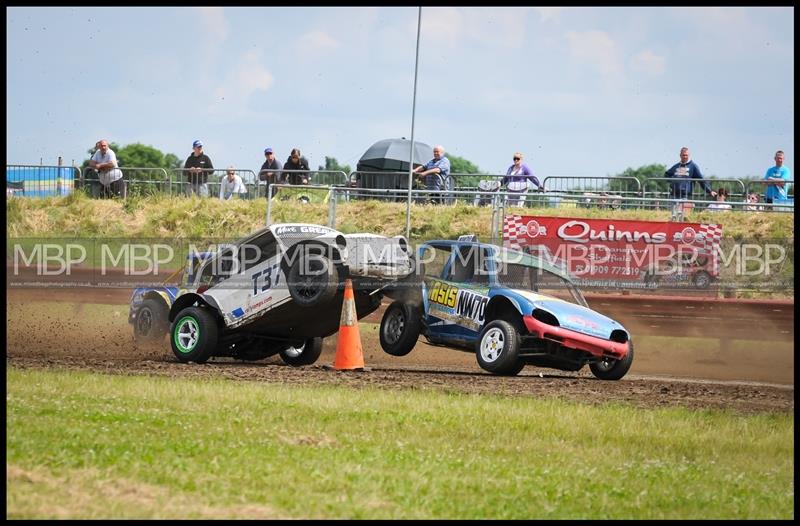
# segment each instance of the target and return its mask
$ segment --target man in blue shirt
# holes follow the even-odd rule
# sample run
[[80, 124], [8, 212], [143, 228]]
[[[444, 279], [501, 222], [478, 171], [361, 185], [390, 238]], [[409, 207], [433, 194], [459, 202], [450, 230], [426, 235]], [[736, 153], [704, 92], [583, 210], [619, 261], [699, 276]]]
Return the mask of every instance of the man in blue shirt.
[[[445, 150], [442, 145], [438, 145], [433, 148], [433, 159], [423, 166], [417, 167], [413, 172], [419, 174], [425, 185], [426, 189], [431, 190], [440, 191], [444, 188], [446, 180], [450, 172], [450, 162], [444, 155]], [[438, 197], [432, 197], [430, 202], [438, 202]]]
[[771, 182], [766, 185], [765, 201], [772, 204], [775, 199], [787, 199], [787, 185], [785, 181], [791, 180], [791, 173], [789, 168], [783, 165], [784, 161], [784, 152], [779, 150], [775, 155], [775, 166], [769, 168], [766, 172], [764, 179]]
[[694, 180], [698, 181], [707, 194], [714, 198], [716, 197], [716, 192], [712, 190], [708, 184], [703, 178], [700, 168], [694, 162], [689, 159], [690, 155], [687, 146], [680, 149], [680, 161], [667, 170], [664, 175], [667, 178], [673, 178], [677, 181], [672, 182], [671, 197], [674, 199], [687, 199], [691, 197]]

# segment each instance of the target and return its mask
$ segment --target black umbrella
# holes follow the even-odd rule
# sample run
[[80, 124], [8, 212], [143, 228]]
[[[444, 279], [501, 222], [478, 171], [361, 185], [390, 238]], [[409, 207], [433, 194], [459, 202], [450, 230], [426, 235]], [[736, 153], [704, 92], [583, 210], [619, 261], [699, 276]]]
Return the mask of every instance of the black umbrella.
[[[359, 160], [357, 167], [357, 171], [408, 171], [411, 141], [403, 138], [381, 140], [369, 147]], [[425, 164], [433, 158], [432, 147], [424, 143], [415, 141], [413, 163], [414, 167]]]

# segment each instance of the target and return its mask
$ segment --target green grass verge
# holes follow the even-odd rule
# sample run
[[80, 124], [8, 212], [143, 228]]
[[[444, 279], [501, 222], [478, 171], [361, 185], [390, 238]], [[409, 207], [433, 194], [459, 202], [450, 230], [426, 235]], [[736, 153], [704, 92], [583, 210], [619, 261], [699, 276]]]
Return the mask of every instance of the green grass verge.
[[793, 518], [793, 415], [767, 414], [744, 416], [722, 412], [679, 409], [643, 410], [624, 405], [591, 406], [550, 399], [514, 398], [412, 390], [351, 389], [335, 386], [292, 386], [233, 381], [111, 376], [86, 373], [8, 369], [7, 374], [7, 518], [196, 517], [433, 518]]
[[[85, 265], [124, 268], [131, 264], [137, 270], [151, 270], [147, 249], [161, 244], [157, 257], [172, 256], [159, 263], [160, 269], [175, 270], [182, 267], [191, 242], [204, 251], [210, 246], [198, 240], [233, 241], [260, 228], [265, 224], [266, 199], [230, 202], [211, 199], [155, 197], [133, 198], [126, 201], [110, 200], [93, 200], [77, 193], [66, 197], [7, 200], [7, 261], [12, 261], [17, 250], [17, 256], [31, 257], [34, 244], [45, 238], [51, 243], [77, 243], [86, 247]], [[738, 276], [731, 265], [722, 269], [723, 282], [737, 283], [736, 294], [743, 297], [781, 296], [787, 288], [793, 295], [793, 249], [794, 231], [793, 214], [763, 212], [757, 213], [713, 212], [699, 211], [690, 218], [696, 222], [717, 222], [723, 225], [725, 254], [730, 255], [733, 242], [769, 242], [782, 246], [788, 255], [779, 268], [773, 264], [770, 275]], [[475, 233], [483, 240], [491, 240], [491, 208], [460, 203], [453, 206], [412, 205], [411, 228], [411, 243], [437, 239], [453, 239], [462, 234]], [[336, 228], [346, 233], [371, 232], [390, 236], [405, 234], [406, 204], [371, 201], [351, 201], [336, 204]], [[506, 211], [532, 215], [667, 221], [670, 217], [670, 211], [541, 208], [525, 208]], [[327, 224], [329, 208], [327, 203], [302, 204], [291, 201], [273, 201], [272, 222], [300, 222]], [[123, 241], [143, 244], [134, 252], [124, 252]], [[138, 261], [127, 259], [128, 255], [141, 257]]]
[[[38, 199], [10, 199], [6, 201], [7, 219], [7, 237], [23, 237], [34, 236], [57, 237], [66, 236], [198, 239], [205, 238], [239, 238], [265, 225], [266, 199], [229, 201], [210, 199], [155, 197], [137, 198], [126, 201], [110, 200], [92, 200], [77, 192], [69, 196]], [[483, 239], [490, 239], [491, 209], [460, 203], [453, 206], [412, 205], [412, 242], [440, 238], [451, 239], [463, 234], [476, 233]], [[700, 222], [717, 222], [723, 224], [725, 237], [736, 239], [773, 240], [793, 239], [794, 227], [793, 214], [764, 212], [751, 214], [730, 212], [715, 213], [702, 211], [693, 215], [689, 220]], [[347, 233], [365, 231], [388, 235], [405, 234], [406, 204], [372, 201], [352, 201], [336, 204], [337, 229]], [[670, 211], [542, 208], [509, 209], [510, 212], [534, 215], [669, 221]], [[288, 201], [273, 201], [272, 222], [301, 222], [327, 224], [328, 204], [304, 204]]]

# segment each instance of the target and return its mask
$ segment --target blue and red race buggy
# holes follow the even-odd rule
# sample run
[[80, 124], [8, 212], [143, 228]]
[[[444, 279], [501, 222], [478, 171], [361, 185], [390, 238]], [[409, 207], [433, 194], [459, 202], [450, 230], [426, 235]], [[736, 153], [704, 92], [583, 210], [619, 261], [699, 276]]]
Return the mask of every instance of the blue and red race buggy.
[[634, 355], [630, 334], [621, 324], [591, 309], [566, 272], [533, 255], [478, 242], [474, 236], [463, 236], [457, 240], [430, 241], [419, 246], [417, 251], [418, 281], [387, 308], [379, 329], [381, 346], [389, 354], [402, 357], [411, 351], [422, 334], [430, 343], [475, 352], [479, 365], [485, 370], [497, 375], [517, 375], [527, 364], [575, 372], [588, 364], [594, 376], [606, 380], [619, 380], [629, 371]]

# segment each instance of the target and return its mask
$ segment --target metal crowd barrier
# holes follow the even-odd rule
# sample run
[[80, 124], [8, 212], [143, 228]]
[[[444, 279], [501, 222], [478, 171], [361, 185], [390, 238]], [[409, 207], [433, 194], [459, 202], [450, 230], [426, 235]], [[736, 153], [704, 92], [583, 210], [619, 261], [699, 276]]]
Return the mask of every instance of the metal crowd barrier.
[[[239, 175], [247, 191], [245, 194], [241, 194], [238, 198], [245, 199], [254, 199], [257, 195], [257, 179], [255, 174], [252, 170], [246, 169], [214, 169], [210, 170], [203, 170], [206, 174], [206, 182], [200, 186], [198, 195], [203, 198], [220, 198], [221, 181], [226, 175], [228, 171], [232, 171]], [[188, 196], [194, 194], [194, 190], [190, 182], [190, 176], [193, 176], [190, 169], [182, 168], [177, 168], [170, 171], [170, 195], [181, 196]]]
[[[768, 187], [777, 183], [764, 179], [762, 180], [749, 180], [745, 186], [745, 191], [748, 203], [762, 203], [767, 202], [766, 193]], [[786, 199], [773, 199], [773, 204], [793, 206], [794, 202], [794, 195], [793, 180], [784, 180], [784, 189], [787, 196]]]
[[[299, 175], [306, 175], [309, 185], [320, 186], [347, 186], [349, 178], [343, 171], [327, 170], [280, 170], [263, 170], [259, 171], [257, 179], [257, 188], [256, 195], [259, 197], [266, 197], [268, 193], [267, 187], [273, 184], [289, 184], [289, 179], [297, 179]], [[295, 177], [291, 177], [293, 173]]]
[[[335, 209], [336, 199], [331, 197], [336, 190], [345, 188], [332, 186], [314, 185], [297, 185], [282, 183], [271, 184], [266, 188], [267, 192], [266, 225], [271, 225], [272, 206], [275, 201], [289, 201], [306, 205], [323, 204], [328, 205], [328, 221], [330, 226], [335, 220]], [[307, 219], [299, 218], [294, 221], [301, 222], [308, 222]], [[285, 217], [281, 222], [286, 221]], [[296, 170], [295, 172], [305, 172]]]
[[42, 165], [7, 165], [7, 174], [6, 185], [7, 197], [40, 197], [63, 196], [71, 194], [79, 185], [82, 177], [81, 170], [77, 167]]
[[[118, 167], [122, 174], [123, 185], [120, 197], [124, 198], [134, 196], [145, 196], [163, 194], [169, 194], [170, 188], [170, 182], [168, 172], [163, 168], [125, 167]], [[86, 168], [80, 186], [87, 195], [94, 198], [102, 197], [103, 193], [98, 171], [92, 168]]]
[[[362, 171], [352, 171], [349, 176], [349, 186], [352, 190], [346, 194], [346, 199], [371, 199], [387, 201], [402, 201], [402, 197], [396, 192], [389, 192], [403, 190], [408, 191], [408, 185], [409, 171]], [[412, 175], [414, 187], [418, 187], [417, 178]]]
[[552, 191], [574, 193], [582, 193], [586, 192], [597, 193], [607, 192], [612, 194], [636, 196], [641, 195], [641, 183], [636, 177], [616, 176], [546, 176], [542, 182], [542, 185], [545, 191]]
[[[348, 186], [351, 188], [344, 200], [353, 199], [371, 199], [387, 201], [400, 201], [404, 199], [396, 192], [401, 191], [408, 192], [408, 185], [409, 171], [355, 171], [350, 173]], [[451, 175], [445, 176], [442, 180], [442, 189], [437, 191], [426, 189], [420, 177], [416, 174], [412, 174], [412, 188], [421, 191], [442, 193], [440, 202], [451, 205], [456, 199], [452, 193], [455, 189], [455, 178]]]
[[602, 208], [617, 209], [628, 208], [632, 206], [628, 198], [640, 197], [641, 193], [641, 183], [637, 178], [624, 176], [546, 176], [541, 184], [545, 192], [556, 192], [571, 197], [562, 204], [559, 198], [549, 198], [551, 206], [567, 206], [573, 202], [575, 207], [586, 208]]
[[[588, 177], [548, 176], [541, 180], [543, 191], [533, 189], [521, 194], [493, 186], [491, 190], [481, 189], [480, 181], [499, 181], [506, 174], [452, 174], [445, 179], [445, 188], [439, 191], [426, 190], [416, 177], [411, 200], [416, 204], [450, 205], [459, 202], [482, 206], [491, 206], [495, 212], [516, 208], [629, 208], [680, 211], [688, 210], [703, 211], [715, 202], [707, 197], [698, 184], [693, 185], [694, 192], [689, 199], [671, 199], [670, 185], [675, 178], [651, 178], [642, 183], [634, 177]], [[271, 184], [261, 181], [253, 170], [234, 169], [246, 185], [247, 193], [243, 198], [269, 197], [267, 214], [268, 220], [272, 201], [297, 198], [327, 203], [330, 208], [329, 221], [335, 222], [335, 203], [355, 199], [374, 199], [404, 203], [408, 197], [408, 172], [355, 171], [348, 175], [341, 171], [323, 170], [280, 170], [282, 178], [297, 180], [300, 175], [307, 177], [309, 185]], [[83, 172], [77, 167], [33, 165], [7, 165], [7, 196], [43, 197], [69, 194], [80, 188], [93, 198], [101, 195], [97, 172], [90, 168]], [[169, 195], [188, 195], [187, 169], [166, 170], [162, 168], [121, 167], [124, 184], [123, 196], [164, 194]], [[786, 181], [788, 198], [771, 203], [763, 203], [763, 190], [772, 182], [765, 180], [752, 180], [745, 183], [738, 179], [705, 179], [715, 191], [721, 186], [729, 191], [730, 211], [768, 211], [793, 213], [793, 180]], [[209, 170], [206, 187], [210, 198], [218, 198], [221, 181], [228, 169]], [[471, 185], [477, 181], [478, 188]]]
[[[641, 196], [644, 197], [652, 196], [654, 198], [669, 198], [672, 194], [671, 190], [674, 183], [685, 182], [690, 179], [678, 178], [670, 178], [662, 177], [660, 178], [648, 178], [643, 184]], [[729, 179], [702, 179], [712, 190], [717, 191], [720, 187], [725, 188], [728, 192], [728, 199], [731, 201], [744, 201], [746, 196], [745, 185], [740, 179], [731, 178]], [[695, 200], [702, 200], [707, 196], [698, 179], [691, 179], [692, 183], [692, 192], [688, 199]]]

